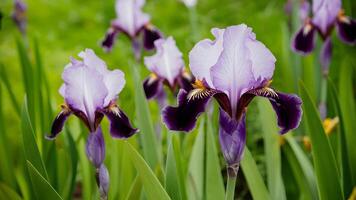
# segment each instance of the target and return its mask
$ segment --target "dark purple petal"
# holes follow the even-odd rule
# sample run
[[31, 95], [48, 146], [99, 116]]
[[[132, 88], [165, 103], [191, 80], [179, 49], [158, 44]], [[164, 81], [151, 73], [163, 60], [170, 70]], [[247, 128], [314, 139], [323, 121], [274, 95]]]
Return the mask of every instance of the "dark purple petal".
[[115, 42], [116, 38], [116, 37], [118, 34], [119, 33], [117, 29], [111, 28], [107, 31], [107, 32], [105, 37], [101, 44], [102, 47], [107, 51], [111, 51], [112, 48]]
[[222, 152], [227, 163], [230, 168], [236, 169], [238, 166], [242, 158], [245, 145], [246, 141], [245, 115], [245, 113], [238, 122], [236, 119], [230, 117], [228, 113], [220, 109], [220, 113], [219, 122], [220, 125], [219, 130], [219, 139]]
[[146, 50], [150, 50], [154, 49], [154, 42], [158, 39], [162, 38], [162, 35], [159, 30], [152, 26], [148, 25], [144, 27], [143, 32], [143, 39], [144, 47]]
[[99, 187], [99, 191], [101, 199], [107, 199], [109, 188], [109, 174], [107, 169], [105, 165], [103, 163], [97, 170], [97, 183]]
[[26, 17], [26, 13], [27, 7], [25, 3], [21, 0], [15, 0], [14, 3], [14, 10], [12, 14], [12, 18], [14, 22], [15, 22], [18, 27], [20, 31], [20, 32], [24, 34], [26, 31], [26, 24], [27, 26]]
[[288, 94], [277, 92], [278, 97], [272, 98], [274, 97], [269, 98], [272, 105], [277, 115], [278, 119], [278, 125], [280, 128], [280, 134], [283, 134], [288, 132], [289, 131], [298, 127], [300, 123], [302, 115], [302, 110], [301, 106], [302, 104], [302, 100], [296, 95], [292, 94]]
[[128, 138], [130, 137], [137, 132], [138, 132], [138, 129], [132, 127], [132, 126], [128, 118], [122, 110], [120, 109], [115, 105], [112, 105], [108, 108], [103, 110], [102, 112], [107, 116], [110, 121], [110, 132], [112, 137], [117, 138]]
[[179, 92], [177, 97], [178, 105], [177, 107], [169, 106], [163, 109], [162, 113], [162, 117], [163, 121], [170, 130], [179, 131], [186, 131], [186, 132], [190, 131], [195, 127], [198, 116], [204, 111], [207, 103], [212, 95], [200, 96], [203, 98], [189, 98], [188, 92], [182, 89]]
[[178, 81], [179, 87], [187, 91], [189, 91], [193, 89], [193, 86], [192, 85], [195, 81], [195, 77], [191, 74], [188, 72], [183, 71], [183, 73], [179, 76]]
[[67, 119], [72, 113], [72, 112], [66, 105], [62, 105], [62, 111], [57, 115], [52, 124], [51, 130], [51, 134], [46, 136], [45, 135], [46, 139], [51, 140], [55, 139], [58, 134], [62, 131], [64, 124]]
[[163, 80], [159, 78], [155, 75], [150, 75], [149, 77], [144, 80], [143, 86], [145, 93], [147, 99], [150, 99], [156, 96], [161, 89], [162, 91], [163, 81]]
[[329, 68], [330, 64], [330, 62], [332, 54], [332, 46], [331, 39], [329, 36], [324, 42], [321, 50], [319, 60], [320, 58], [320, 62], [322, 66], [322, 68], [324, 73], [328, 73]]
[[316, 29], [310, 24], [306, 24], [296, 33], [292, 41], [292, 49], [297, 52], [304, 54], [308, 54], [312, 52], [315, 46], [315, 42], [316, 36], [315, 38]]
[[340, 39], [344, 42], [350, 44], [356, 44], [356, 20], [350, 18], [345, 16], [341, 16], [339, 20], [337, 20], [337, 31]]
[[99, 168], [101, 164], [102, 164], [105, 158], [105, 144], [102, 132], [100, 125], [96, 130], [95, 132], [91, 132], [88, 137], [86, 145], [86, 153], [89, 160], [93, 163], [96, 168]]

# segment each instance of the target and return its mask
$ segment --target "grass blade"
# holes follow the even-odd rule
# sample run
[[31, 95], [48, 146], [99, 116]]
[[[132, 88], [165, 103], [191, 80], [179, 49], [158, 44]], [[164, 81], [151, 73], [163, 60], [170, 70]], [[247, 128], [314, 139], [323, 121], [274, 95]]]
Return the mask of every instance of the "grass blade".
[[[274, 114], [274, 111], [272, 107], [269, 102], [265, 100], [259, 99], [258, 103], [260, 122], [263, 126], [262, 132], [263, 132], [264, 145], [265, 149], [265, 156], [267, 171], [267, 178], [268, 188], [270, 192], [272, 199], [286, 199], [286, 195], [281, 172], [281, 157], [280, 146], [279, 141], [280, 141], [277, 124], [276, 118]], [[266, 123], [266, 119], [270, 119], [268, 123]]]
[[271, 199], [267, 189], [263, 181], [263, 179], [253, 158], [248, 148], [246, 147], [245, 146], [244, 155], [244, 156], [241, 162], [241, 166], [248, 185], [253, 198], [253, 199], [260, 200], [266, 200]]
[[62, 200], [61, 196], [60, 196], [50, 184], [32, 164], [31, 162], [27, 160], [27, 165], [31, 179], [33, 188], [34, 188], [37, 198], [38, 199], [43, 199], [58, 200]]
[[15, 200], [21, 200], [21, 197], [11, 188], [5, 184], [1, 182], [0, 183], [0, 197], [4, 199]]
[[300, 92], [303, 102], [304, 120], [306, 121], [308, 133], [311, 140], [312, 152], [314, 156], [313, 157], [319, 193], [321, 199], [344, 199], [341, 188], [340, 177], [336, 163], [335, 157], [334, 155], [327, 137], [325, 133], [315, 105], [314, 105], [310, 96], [303, 83], [300, 81]]
[[145, 193], [148, 199], [152, 199], [169, 200], [170, 198], [166, 192], [153, 172], [145, 161], [141, 156], [132, 146], [132, 145], [127, 142], [126, 141], [125, 148], [126, 150], [129, 155], [131, 155], [131, 160], [135, 167], [142, 182]]
[[177, 166], [174, 149], [174, 133], [168, 133], [170, 138], [170, 141], [168, 145], [168, 150], [166, 163], [165, 182], [165, 188], [170, 197], [175, 200], [179, 200], [182, 199], [182, 196], [179, 185], [179, 182]]

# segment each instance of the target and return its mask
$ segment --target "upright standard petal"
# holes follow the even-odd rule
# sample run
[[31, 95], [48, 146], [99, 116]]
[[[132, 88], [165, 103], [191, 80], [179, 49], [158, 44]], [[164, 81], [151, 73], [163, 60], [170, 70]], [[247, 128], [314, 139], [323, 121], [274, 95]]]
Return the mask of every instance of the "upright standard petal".
[[141, 10], [145, 2], [145, 0], [117, 0], [116, 3], [116, 9], [117, 19], [113, 21], [113, 26], [122, 31], [126, 33], [131, 37], [135, 37], [144, 26], [146, 24], [149, 22], [150, 17]]
[[319, 30], [323, 35], [325, 38], [328, 33], [331, 27], [335, 22], [339, 12], [341, 8], [341, 0], [313, 0], [313, 17], [312, 21], [314, 25], [318, 27]]
[[315, 39], [316, 41], [315, 32], [315, 28], [309, 23], [307, 23], [294, 35], [291, 46], [293, 50], [299, 53], [306, 54], [308, 54], [312, 52], [315, 46]]
[[[243, 24], [236, 26], [227, 27], [224, 33], [223, 50], [216, 64], [211, 69], [212, 80], [214, 87], [218, 90], [226, 92], [228, 95], [231, 103], [231, 107], [234, 115], [236, 111], [238, 101], [240, 97], [244, 92], [261, 85], [264, 78], [270, 77], [273, 72], [274, 66], [274, 57], [272, 56], [265, 50], [263, 45], [254, 43], [252, 42], [256, 42], [254, 33], [252, 33], [252, 29]], [[257, 61], [258, 53], [261, 53], [261, 57]], [[255, 76], [262, 78], [263, 79], [255, 79]], [[261, 67], [265, 64], [266, 70]], [[257, 52], [250, 53], [255, 50]]]
[[166, 39], [160, 39], [155, 41], [155, 46], [157, 50], [156, 54], [152, 56], [144, 58], [144, 62], [146, 66], [149, 70], [157, 75], [161, 78], [166, 79], [170, 85], [170, 86], [174, 86], [176, 80], [182, 71], [184, 66], [184, 62], [182, 56], [182, 54], [177, 47], [175, 41], [171, 36]]
[[81, 111], [85, 114], [89, 121], [91, 127], [91, 131], [94, 131], [95, 113], [96, 109], [103, 107], [104, 100], [108, 93], [108, 91], [103, 81], [103, 76], [96, 70], [88, 67], [83, 64], [85, 63], [78, 63], [78, 64], [67, 67], [64, 71], [62, 75], [65, 85], [65, 100], [69, 107]]
[[301, 2], [299, 8], [299, 17], [301, 21], [302, 22], [303, 22], [309, 17], [310, 7], [310, 2], [309, 4], [308, 0], [301, 0]]
[[227, 162], [229, 167], [233, 169], [236, 173], [239, 166], [239, 164], [243, 156], [243, 153], [246, 141], [245, 115], [238, 121], [236, 119], [232, 118], [224, 111], [220, 108], [219, 127], [219, 139], [222, 152], [226, 162]]
[[223, 49], [223, 41], [224, 29], [213, 28], [211, 31], [215, 38], [215, 40], [213, 41], [209, 39], [205, 39], [197, 43], [194, 47], [189, 54], [189, 62], [190, 68], [192, 72], [196, 79], [201, 80], [205, 80], [209, 86], [209, 87], [214, 88], [211, 78], [210, 69], [215, 65], [217, 61], [220, 56]]
[[344, 16], [340, 16], [337, 22], [337, 30], [339, 38], [344, 42], [348, 44], [355, 45], [356, 43], [356, 22], [355, 20], [350, 18], [351, 17]]
[[138, 132], [138, 129], [132, 127], [132, 126], [128, 118], [123, 111], [118, 108], [116, 104], [112, 104], [107, 108], [100, 111], [107, 116], [110, 122], [110, 132], [112, 137], [117, 138], [121, 138], [125, 139], [130, 137], [137, 132]]
[[102, 164], [105, 158], [105, 144], [102, 132], [100, 125], [95, 132], [91, 132], [88, 137], [86, 145], [86, 153], [89, 160], [93, 163], [96, 168], [99, 168]]

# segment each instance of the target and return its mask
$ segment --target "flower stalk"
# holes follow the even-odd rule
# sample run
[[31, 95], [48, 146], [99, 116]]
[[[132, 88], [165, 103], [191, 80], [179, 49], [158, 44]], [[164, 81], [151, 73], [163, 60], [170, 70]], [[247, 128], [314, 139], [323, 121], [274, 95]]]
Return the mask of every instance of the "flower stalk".
[[227, 174], [228, 176], [226, 190], [225, 200], [233, 200], [234, 198], [235, 188], [236, 184], [237, 174], [239, 167], [233, 167], [229, 166], [227, 170]]

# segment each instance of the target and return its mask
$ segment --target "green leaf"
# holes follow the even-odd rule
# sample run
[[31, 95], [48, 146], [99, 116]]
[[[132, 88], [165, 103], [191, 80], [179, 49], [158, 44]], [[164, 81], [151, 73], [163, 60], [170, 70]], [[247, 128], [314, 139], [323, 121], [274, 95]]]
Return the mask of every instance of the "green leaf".
[[31, 123], [30, 120], [27, 108], [27, 102], [26, 98], [25, 98], [22, 110], [21, 117], [22, 139], [23, 137], [23, 147], [25, 154], [25, 158], [31, 162], [39, 172], [45, 179], [49, 179], [40, 153], [36, 142], [33, 128]]
[[249, 188], [252, 195], [253, 199], [260, 200], [267, 200], [271, 199], [267, 189], [263, 181], [263, 179], [253, 158], [248, 148], [246, 147], [245, 147], [243, 159], [242, 158], [241, 164], [242, 170], [246, 179]]
[[[270, 192], [272, 199], [286, 199], [286, 195], [281, 172], [282, 167], [281, 164], [281, 156], [279, 140], [280, 140], [278, 130], [276, 117], [274, 111], [269, 101], [259, 99], [258, 104], [259, 111], [260, 123], [263, 127], [262, 131], [263, 135], [265, 151], [265, 156], [267, 172], [267, 178], [268, 188]], [[268, 123], [266, 123], [266, 119], [268, 119]]]
[[141, 180], [139, 176], [136, 176], [136, 178], [134, 180], [133, 184], [132, 184], [130, 189], [126, 198], [126, 200], [135, 200], [140, 199], [142, 188], [142, 184]]
[[214, 135], [217, 134], [213, 132], [212, 127], [212, 121], [208, 121], [210, 122], [207, 122], [206, 143], [206, 161], [205, 165], [206, 169], [205, 190], [206, 192], [205, 197], [209, 200], [224, 199], [225, 195], [225, 192], [223, 179], [220, 166], [217, 148], [216, 147], [216, 140]]
[[155, 169], [160, 162], [159, 150], [158, 146], [157, 137], [155, 133], [153, 124], [151, 116], [145, 94], [143, 90], [142, 84], [140, 81], [141, 79], [137, 68], [141, 66], [135, 65], [131, 67], [134, 77], [135, 95], [136, 115], [138, 123], [138, 127], [140, 127], [140, 131], [139, 135], [141, 138], [143, 148], [143, 152], [145, 159], [148, 163], [151, 169]]
[[189, 163], [188, 171], [187, 184], [187, 191], [188, 199], [203, 199], [204, 191], [204, 175], [205, 175], [204, 171], [205, 151], [204, 152], [205, 142], [205, 137], [204, 128], [205, 118], [203, 118], [200, 122], [199, 131], [198, 129], [198, 134], [196, 137], [190, 158]]
[[145, 193], [148, 199], [152, 199], [169, 200], [170, 198], [166, 192], [153, 172], [145, 161], [141, 156], [132, 146], [132, 145], [127, 142], [126, 141], [125, 147], [127, 152], [130, 156], [131, 160], [133, 163], [135, 167], [142, 182]]
[[352, 186], [356, 185], [356, 152], [354, 148], [356, 141], [356, 133], [355, 135], [356, 125], [355, 121], [356, 117], [356, 109], [355, 100], [352, 91], [356, 90], [355, 89], [355, 74], [354, 72], [355, 64], [350, 66], [350, 63], [345, 61], [341, 66], [339, 77], [343, 77], [339, 79], [338, 95], [340, 103], [341, 113], [345, 130], [345, 134], [347, 146], [348, 157], [351, 171], [352, 179]]
[[290, 133], [285, 136], [287, 144], [283, 145], [282, 149], [289, 163], [292, 168], [293, 173], [298, 185], [300, 190], [300, 194], [299, 199], [306, 199], [318, 200], [318, 194], [315, 175], [313, 171], [313, 168], [311, 163], [307, 156], [303, 151]]
[[10, 99], [13, 107], [15, 110], [17, 115], [20, 116], [21, 116], [21, 109], [19, 104], [16, 99], [16, 97], [14, 93], [10, 82], [8, 78], [8, 76], [3, 65], [4, 64], [0, 64], [0, 71], [1, 79], [6, 89], [9, 94]]
[[21, 200], [21, 197], [11, 188], [5, 184], [1, 182], [0, 183], [0, 196], [2, 199], [15, 200]]
[[341, 188], [340, 180], [340, 176], [337, 169], [336, 160], [327, 137], [325, 133], [320, 119], [316, 108], [312, 101], [310, 96], [303, 83], [300, 81], [300, 92], [303, 102], [304, 120], [306, 121], [308, 133], [311, 140], [312, 151], [315, 170], [320, 198], [321, 199], [344, 199]]
[[178, 182], [179, 182], [179, 177], [175, 155], [174, 148], [174, 143], [173, 139], [175, 135], [171, 135], [176, 133], [174, 133], [168, 132], [170, 140], [168, 146], [168, 150], [166, 163], [165, 178], [165, 188], [170, 197], [174, 200], [178, 200], [182, 199], [182, 196]]
[[32, 164], [28, 159], [27, 161], [27, 165], [31, 179], [32, 185], [35, 191], [38, 200], [39, 199], [43, 199], [58, 200], [62, 200], [61, 196], [60, 196], [50, 184]]
[[331, 103], [336, 111], [336, 116], [340, 117], [339, 118], [339, 130], [337, 135], [338, 139], [338, 149], [340, 161], [339, 163], [341, 171], [342, 189], [343, 187], [344, 196], [348, 196], [351, 194], [353, 185], [352, 182], [352, 175], [350, 167], [349, 157], [349, 153], [353, 154], [352, 153], [347, 151], [347, 141], [345, 127], [344, 115], [342, 115], [341, 107], [340, 106], [340, 101], [339, 101], [336, 88], [333, 82], [329, 78], [328, 83], [329, 89], [328, 89], [330, 96]]

